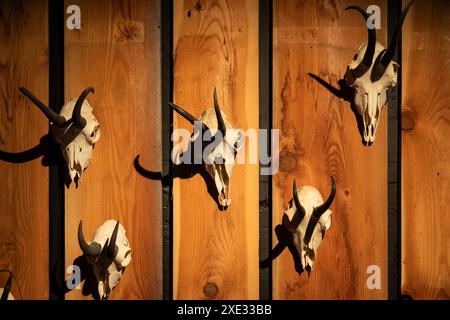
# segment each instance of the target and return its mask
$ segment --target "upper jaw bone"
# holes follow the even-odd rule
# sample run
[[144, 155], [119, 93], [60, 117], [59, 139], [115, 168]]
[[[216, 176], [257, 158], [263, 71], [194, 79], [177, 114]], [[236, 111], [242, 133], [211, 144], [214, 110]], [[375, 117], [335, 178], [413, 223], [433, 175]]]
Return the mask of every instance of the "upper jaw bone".
[[224, 185], [221, 191], [220, 191], [218, 199], [221, 206], [226, 207], [230, 205], [231, 204], [231, 200], [229, 196], [228, 188], [225, 186]]

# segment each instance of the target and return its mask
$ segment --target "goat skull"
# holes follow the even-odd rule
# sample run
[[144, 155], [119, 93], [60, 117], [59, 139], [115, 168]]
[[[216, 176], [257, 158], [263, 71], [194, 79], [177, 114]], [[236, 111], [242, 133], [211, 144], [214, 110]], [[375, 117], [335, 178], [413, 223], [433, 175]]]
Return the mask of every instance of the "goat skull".
[[119, 282], [123, 274], [125, 268], [131, 261], [131, 249], [128, 240], [125, 235], [125, 230], [119, 222], [114, 220], [108, 220], [101, 225], [96, 231], [92, 240], [89, 244], [85, 241], [82, 230], [82, 222], [80, 221], [78, 232], [78, 239], [80, 247], [87, 258], [88, 262], [93, 266], [94, 274], [97, 280], [98, 286], [98, 292], [101, 299], [107, 299], [109, 295]]
[[[397, 76], [399, 64], [392, 60], [394, 55], [403, 22], [409, 9], [414, 1], [412, 0], [407, 5], [403, 11], [399, 22], [397, 25], [390, 43], [387, 49], [376, 40], [376, 28], [368, 29], [368, 41], [360, 46], [352, 61], [348, 66], [344, 77], [347, 84], [355, 89], [354, 103], [363, 120], [363, 138], [366, 144], [374, 143], [381, 112], [387, 100], [387, 91], [397, 85]], [[363, 16], [366, 22], [370, 17], [362, 8], [356, 6], [348, 6], [346, 10], [353, 9], [359, 11]]]
[[309, 186], [303, 186], [298, 190], [294, 179], [293, 188], [293, 200], [291, 200], [289, 206], [284, 213], [282, 222], [283, 226], [292, 233], [294, 244], [300, 257], [300, 260], [303, 270], [310, 270], [314, 267], [315, 258], [325, 232], [331, 226], [331, 217], [332, 211], [329, 209], [335, 197], [336, 189], [334, 178], [331, 176], [332, 185], [332, 189], [328, 199], [324, 202], [320, 193], [315, 187]]
[[34, 96], [28, 89], [21, 87], [20, 91], [32, 101], [44, 114], [49, 119], [53, 129], [52, 131], [54, 139], [59, 145], [67, 164], [68, 170], [71, 180], [77, 181], [81, 176], [84, 171], [89, 165], [91, 161], [93, 148], [100, 137], [100, 126], [92, 111], [92, 107], [86, 99], [87, 95], [94, 92], [93, 88], [89, 87], [83, 91], [79, 97], [70, 101], [62, 107], [60, 114], [56, 113]]
[[220, 109], [218, 101], [216, 88], [214, 90], [213, 97], [214, 103], [214, 107], [205, 110], [199, 119], [193, 116], [181, 107], [169, 102], [170, 107], [186, 119], [193, 124], [197, 122], [201, 123], [202, 132], [196, 131], [191, 138], [191, 143], [199, 138], [201, 139], [208, 134], [212, 137], [212, 143], [204, 149], [210, 151], [204, 160], [205, 169], [214, 181], [218, 197], [219, 204], [225, 208], [231, 204], [230, 193], [230, 180], [233, 170], [235, 157], [242, 147], [240, 131], [233, 128], [227, 117]]

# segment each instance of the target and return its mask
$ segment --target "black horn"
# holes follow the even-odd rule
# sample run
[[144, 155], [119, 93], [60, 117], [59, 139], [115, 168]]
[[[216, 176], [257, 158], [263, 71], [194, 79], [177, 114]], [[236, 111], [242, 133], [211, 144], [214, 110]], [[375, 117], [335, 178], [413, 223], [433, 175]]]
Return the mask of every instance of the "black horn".
[[293, 184], [293, 197], [296, 208], [296, 211], [291, 221], [290, 222], [288, 216], [284, 213], [282, 224], [290, 231], [294, 233], [303, 219], [306, 213], [305, 209], [304, 208], [301, 204], [299, 200], [298, 195], [295, 178]]
[[218, 101], [217, 92], [216, 88], [214, 88], [213, 98], [214, 100], [214, 107], [216, 115], [218, 125], [218, 129], [221, 133], [223, 138], [226, 134], [226, 126], [223, 118], [221, 113]]
[[[363, 58], [359, 65], [353, 69], [348, 69], [351, 73], [353, 78], [351, 82], [364, 75], [371, 66], [372, 65], [373, 57], [375, 52], [376, 40], [376, 32], [375, 28], [369, 29], [368, 27], [368, 40], [366, 50]], [[351, 5], [353, 6], [349, 6], [344, 10], [356, 10], [362, 14], [365, 22], [370, 18], [369, 14], [360, 7], [355, 5]]]
[[67, 122], [65, 118], [54, 111], [52, 110], [46, 105], [32, 94], [28, 89], [24, 87], [19, 87], [19, 91], [23, 94], [39, 108], [49, 120], [51, 123], [59, 127], [63, 127], [65, 126]]
[[88, 256], [98, 256], [101, 252], [101, 245], [95, 242], [89, 244], [85, 241], [82, 229], [82, 221], [80, 221], [78, 229], [78, 240], [80, 247], [84, 254]]
[[326, 201], [321, 205], [318, 207], [314, 208], [314, 214], [318, 216], [319, 217], [326, 211], [328, 210], [332, 203], [334, 199], [336, 192], [336, 188], [335, 181], [333, 177], [331, 177], [332, 187], [330, 194]]
[[386, 51], [380, 53], [374, 66], [372, 70], [371, 77], [371, 81], [374, 82], [378, 81], [384, 74], [389, 64], [393, 59], [394, 55], [398, 42], [401, 31], [402, 25], [407, 14], [414, 1], [415, 0], [411, 0], [404, 9], [400, 18], [400, 20], [397, 24], [390, 42]]
[[8, 298], [12, 283], [12, 277], [13, 277], [11, 272], [9, 272], [9, 276], [7, 281], [3, 289], [3, 292], [0, 298], [0, 301], [8, 300]]
[[305, 233], [304, 242], [305, 245], [308, 245], [311, 239], [314, 229], [316, 225], [323, 213], [324, 213], [328, 210], [332, 203], [334, 199], [336, 192], [336, 188], [335, 181], [333, 177], [331, 177], [332, 187], [330, 194], [326, 201], [321, 205], [315, 208], [314, 209], [310, 219]]
[[118, 250], [118, 248], [116, 244], [117, 236], [119, 228], [119, 222], [117, 222], [113, 231], [109, 244], [105, 244], [105, 246], [107, 246], [106, 254], [108, 258], [113, 259], [117, 256]]
[[168, 103], [171, 108], [178, 113], [192, 124], [194, 125], [194, 122], [199, 120], [181, 107], [171, 102]]
[[94, 89], [91, 87], [87, 87], [81, 94], [78, 98], [75, 105], [72, 113], [72, 117], [73, 125], [79, 129], [83, 129], [86, 125], [87, 124], [86, 119], [84, 119], [81, 115], [81, 111], [83, 103], [89, 93], [94, 93]]
[[[195, 125], [195, 122], [200, 120], [182, 108], [182, 107], [175, 104], [171, 102], [168, 103], [171, 108], [178, 113], [192, 124]], [[202, 130], [204, 131], [208, 130], [208, 128], [203, 122], [202, 124]]]

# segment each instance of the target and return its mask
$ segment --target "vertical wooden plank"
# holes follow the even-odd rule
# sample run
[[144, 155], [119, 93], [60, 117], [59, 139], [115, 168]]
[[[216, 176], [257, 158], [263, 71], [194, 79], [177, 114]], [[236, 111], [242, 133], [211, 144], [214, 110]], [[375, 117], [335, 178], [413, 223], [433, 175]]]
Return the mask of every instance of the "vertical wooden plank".
[[449, 231], [449, 191], [450, 143], [448, 139], [449, 132], [450, 97], [448, 93], [450, 82], [450, 5], [449, 1], [416, 1], [409, 13], [403, 28], [402, 91], [402, 147], [402, 263], [402, 293], [410, 295], [413, 299], [450, 299], [449, 255], [450, 236]]
[[[273, 225], [281, 223], [283, 213], [292, 197], [292, 184], [295, 177], [298, 185], [314, 185], [326, 198], [330, 191], [330, 174], [336, 178], [337, 192], [333, 205], [329, 208], [333, 211], [331, 228], [327, 232], [316, 257], [316, 264], [309, 277], [306, 271], [301, 276], [295, 272], [292, 256], [287, 249], [274, 261], [273, 288], [273, 299], [387, 299], [387, 112], [383, 109], [375, 143], [371, 146], [364, 146], [358, 128], [355, 116], [347, 102], [335, 96], [306, 73], [313, 73], [338, 88], [338, 83], [361, 43], [367, 40], [367, 30], [360, 14], [343, 10], [355, 1], [300, 1], [288, 0], [274, 2], [274, 101], [274, 113], [273, 128], [280, 128], [280, 171], [273, 179]], [[381, 30], [377, 30], [377, 40], [386, 45], [386, 1], [358, 1], [358, 5], [366, 8], [373, 3], [381, 7]], [[370, 265], [379, 266], [381, 273], [381, 289], [369, 290], [365, 284], [369, 275], [365, 272]], [[278, 242], [275, 233], [273, 237], [274, 245]]]
[[[38, 1], [1, 1], [0, 6], [0, 146], [1, 151], [18, 152], [26, 150], [38, 144], [41, 137], [48, 132], [48, 121], [35, 106], [17, 91], [20, 86], [26, 86], [45, 102], [48, 102], [48, 47], [47, 24], [47, 0]], [[22, 164], [13, 164], [0, 160], [0, 180], [2, 184], [0, 195], [0, 269], [10, 269], [15, 275], [18, 281], [13, 283], [12, 292], [16, 299], [20, 298], [18, 288], [19, 286], [24, 299], [48, 299], [48, 169], [38, 159]], [[4, 286], [8, 275], [0, 272], [0, 287]]]
[[[83, 220], [83, 226], [86, 237], [91, 237], [96, 229], [107, 219], [118, 219], [125, 227], [132, 251], [132, 263], [127, 267], [123, 278], [110, 297], [112, 299], [160, 299], [162, 295], [161, 262], [162, 257], [161, 228], [161, 182], [148, 180], [138, 174], [134, 168], [133, 161], [137, 154], [141, 154], [141, 164], [146, 168], [161, 169], [160, 37], [160, 1], [94, 1], [80, 0], [78, 4], [81, 10], [81, 30], [65, 31], [65, 85], [66, 101], [75, 96], [88, 86], [95, 87], [95, 93], [88, 98], [101, 125], [101, 137], [95, 148], [92, 163], [85, 172], [77, 189], [73, 183], [66, 193], [66, 265], [70, 265], [81, 253], [77, 240], [78, 221]], [[74, 290], [67, 295], [68, 299], [84, 299], [81, 290]], [[67, 0], [65, 5], [74, 4]]]
[[[214, 199], [209, 195], [204, 181], [200, 175], [184, 180], [178, 179], [174, 180], [173, 204], [174, 210], [174, 299], [254, 299], [258, 297], [258, 165], [252, 164], [236, 165], [231, 180], [231, 204], [226, 211], [220, 211]], [[217, 87], [222, 110], [229, 118], [236, 128], [258, 128], [258, 0], [245, 1], [231, 0], [207, 1], [184, 0], [174, 2], [174, 103], [184, 106], [195, 116], [200, 116], [205, 109], [213, 104], [212, 97], [213, 87]], [[174, 128], [185, 128], [192, 131], [192, 126], [178, 116], [174, 116], [175, 122]]]
[[[272, 37], [273, 23], [273, 0], [259, 0], [259, 71], [260, 75], [259, 82], [259, 126], [260, 130], [268, 130], [265, 139], [270, 142], [271, 139], [272, 115], [272, 50], [272, 45], [273, 41]], [[260, 257], [268, 257], [272, 249], [272, 208], [271, 204], [272, 192], [272, 176], [263, 174], [261, 166], [259, 181], [259, 253]], [[260, 300], [268, 300], [272, 299], [272, 267], [260, 268], [259, 291], [260, 289]], [[271, 155], [271, 146], [269, 144], [267, 151]]]

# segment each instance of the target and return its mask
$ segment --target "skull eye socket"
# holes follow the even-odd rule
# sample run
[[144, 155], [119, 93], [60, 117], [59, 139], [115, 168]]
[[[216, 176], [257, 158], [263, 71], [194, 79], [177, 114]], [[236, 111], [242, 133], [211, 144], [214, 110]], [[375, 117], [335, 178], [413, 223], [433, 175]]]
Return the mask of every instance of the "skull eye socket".
[[96, 135], [98, 131], [99, 127], [98, 124], [93, 130], [90, 136], [92, 138], [94, 138]]

